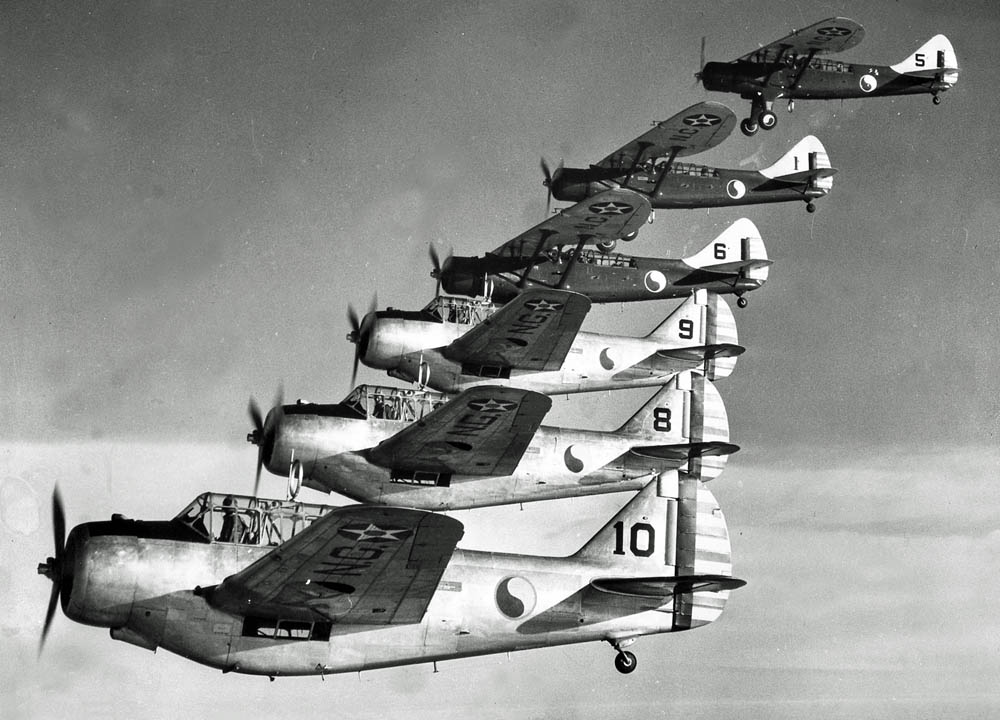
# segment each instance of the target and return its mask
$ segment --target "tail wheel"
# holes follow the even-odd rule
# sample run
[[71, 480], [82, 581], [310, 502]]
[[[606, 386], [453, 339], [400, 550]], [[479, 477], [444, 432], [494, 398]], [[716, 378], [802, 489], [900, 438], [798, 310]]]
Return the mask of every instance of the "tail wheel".
[[623, 650], [616, 655], [615, 662], [615, 666], [618, 671], [623, 674], [628, 674], [634, 671], [637, 666], [637, 660], [634, 654], [628, 651]]
[[775, 113], [769, 110], [766, 110], [760, 114], [759, 123], [760, 128], [766, 130], [771, 130], [777, 125], [777, 117]]
[[758, 129], [757, 123], [753, 122], [751, 118], [746, 118], [740, 122], [740, 128], [744, 135], [748, 136], [752, 136], [757, 133]]
[[941, 99], [936, 93], [933, 97], [932, 101], [934, 105], [940, 105], [941, 101]]
[[814, 213], [816, 209], [816, 205], [812, 202], [808, 202], [806, 206], [806, 210], [810, 213]]
[[608, 254], [612, 253], [615, 249], [617, 245], [617, 240], [613, 239], [605, 239], [595, 245], [599, 251], [604, 254]]
[[747, 307], [748, 303], [747, 299], [743, 296], [739, 296], [737, 300], [737, 304], [739, 308], [743, 308]]

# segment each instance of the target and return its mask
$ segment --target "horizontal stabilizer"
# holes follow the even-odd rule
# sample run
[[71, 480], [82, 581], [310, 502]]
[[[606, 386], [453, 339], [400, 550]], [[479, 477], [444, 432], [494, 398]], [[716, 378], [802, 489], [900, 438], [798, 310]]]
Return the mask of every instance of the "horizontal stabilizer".
[[699, 362], [719, 358], [735, 357], [744, 353], [745, 347], [729, 343], [683, 348], [657, 350], [657, 357], [665, 359], [675, 359], [685, 361]]
[[716, 592], [732, 590], [745, 586], [746, 581], [723, 575], [707, 575], [698, 575], [627, 578], [598, 578], [591, 581], [591, 587], [601, 592], [613, 594], [647, 598], [668, 598], [675, 595], [699, 592]]
[[706, 441], [681, 444], [640, 446], [629, 449], [633, 454], [652, 458], [673, 460], [681, 462], [700, 457], [731, 455], [740, 450], [739, 446], [731, 443], [719, 441]]
[[754, 259], [756, 260], [737, 261], [704, 266], [703, 270], [722, 273], [730, 273], [734, 274], [743, 271], [748, 273], [754, 270], [767, 268], [773, 265], [774, 261], [766, 259]]

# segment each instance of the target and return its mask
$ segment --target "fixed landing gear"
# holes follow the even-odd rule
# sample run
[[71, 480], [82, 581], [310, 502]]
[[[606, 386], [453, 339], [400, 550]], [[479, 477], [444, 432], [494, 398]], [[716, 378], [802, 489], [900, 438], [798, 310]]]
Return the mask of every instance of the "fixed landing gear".
[[941, 98], [936, 94], [934, 94], [932, 100], [933, 104], [936, 105], [940, 105], [941, 103]]
[[806, 210], [810, 213], [814, 213], [816, 209], [816, 205], [812, 202], [808, 202], [806, 206]]
[[758, 129], [770, 130], [777, 126], [777, 116], [770, 108], [755, 106], [752, 108], [750, 116], [741, 121], [740, 128], [744, 135], [749, 136], [755, 135]]
[[747, 299], [741, 295], [737, 299], [737, 305], [740, 309], [747, 307], [748, 303]]
[[615, 666], [618, 671], [623, 674], [628, 674], [634, 671], [637, 666], [637, 660], [635, 656], [632, 652], [621, 650], [616, 656], [615, 661]]
[[740, 128], [744, 135], [751, 136], [757, 133], [758, 129], [758, 124], [752, 121], [750, 117], [745, 119], [740, 122]]
[[777, 122], [777, 117], [775, 113], [769, 110], [766, 110], [760, 114], [758, 123], [761, 129], [770, 130], [776, 126]]

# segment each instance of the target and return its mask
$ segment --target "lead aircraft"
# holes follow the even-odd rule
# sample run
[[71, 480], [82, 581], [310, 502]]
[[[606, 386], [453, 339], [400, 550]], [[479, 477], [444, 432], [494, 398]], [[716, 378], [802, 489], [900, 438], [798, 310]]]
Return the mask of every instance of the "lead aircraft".
[[716, 146], [729, 136], [736, 124], [736, 116], [727, 106], [713, 102], [702, 102], [688, 108], [669, 119], [655, 124], [653, 128], [588, 168], [557, 168], [553, 173], [543, 164], [546, 185], [552, 197], [564, 201], [578, 202], [609, 189], [629, 189], [646, 196], [652, 208], [699, 208], [793, 201], [804, 201], [808, 212], [815, 212], [814, 199], [825, 196], [832, 189], [832, 176], [836, 173], [821, 142], [813, 136], [805, 137], [775, 163], [759, 171], [719, 168], [680, 162], [678, 158], [699, 153]]
[[564, 289], [584, 295], [593, 303], [627, 302], [685, 297], [697, 289], [736, 294], [739, 307], [747, 306], [744, 294], [762, 286], [768, 277], [770, 262], [757, 226], [747, 218], [739, 219], [693, 256], [681, 259], [668, 259], [637, 257], [613, 252], [615, 238], [609, 248], [600, 243], [597, 250], [579, 248], [571, 223], [559, 214], [542, 224], [574, 249], [565, 250], [555, 245], [547, 252], [536, 251], [530, 237], [523, 239], [525, 235], [538, 231], [538, 226], [481, 257], [448, 256], [441, 264], [432, 252], [435, 267], [432, 274], [446, 293], [485, 298], [488, 302], [507, 303], [528, 288]]
[[[410, 509], [359, 505], [336, 508], [286, 501], [203, 493], [171, 521], [134, 521], [113, 514], [111, 521], [78, 524], [64, 541], [65, 521], [58, 489], [53, 497], [55, 554], [37, 568], [54, 583], [41, 639], [47, 635], [58, 603], [75, 622], [110, 629], [111, 637], [149, 650], [164, 649], [221, 671], [271, 676], [332, 674], [590, 641], [606, 641], [617, 650], [615, 665], [621, 673], [633, 672], [638, 662], [626, 647], [645, 634], [684, 631], [718, 620], [731, 590], [746, 584], [732, 576], [730, 543], [725, 520], [715, 498], [697, 475], [669, 472], [652, 480], [576, 553], [568, 557], [545, 557], [458, 549], [463, 523], [447, 516]], [[246, 524], [238, 537], [216, 534], [237, 513]]]
[[389, 310], [368, 313], [346, 338], [356, 345], [355, 362], [387, 371], [388, 375], [450, 394], [481, 385], [518, 387], [546, 394], [559, 394], [662, 385], [677, 373], [700, 367], [712, 380], [729, 376], [744, 348], [739, 345], [733, 313], [721, 297], [703, 290], [694, 293], [649, 334], [640, 338], [579, 331], [592, 303], [587, 297], [569, 291], [537, 288], [526, 290], [504, 305], [440, 295], [419, 312]]
[[739, 448], [729, 442], [729, 425], [725, 407], [716, 388], [699, 373], [684, 372], [665, 385], [617, 430], [603, 431], [543, 426], [552, 398], [530, 391], [492, 386], [474, 387], [452, 398], [437, 393], [377, 386], [360, 385], [342, 403], [323, 405], [302, 402], [275, 406], [261, 422], [258, 413], [251, 411], [256, 426], [246, 439], [258, 447], [258, 480], [261, 466], [288, 479], [293, 498], [300, 486], [341, 494], [361, 502], [438, 510], [453, 510], [641, 489], [652, 476], [668, 470], [688, 468], [697, 461], [702, 478], [714, 477], [722, 471], [728, 455]]
[[957, 58], [950, 42], [944, 35], [936, 35], [903, 61], [891, 66], [828, 60], [819, 56], [845, 51], [859, 44], [865, 35], [862, 26], [849, 18], [836, 17], [818, 22], [729, 62], [708, 62], [696, 75], [708, 91], [738, 93], [742, 98], [751, 100], [751, 114], [741, 122], [741, 131], [752, 136], [759, 128], [770, 130], [777, 125], [777, 116], [772, 109], [774, 101], [786, 97], [790, 113], [796, 99], [838, 99], [930, 93], [936, 106], [941, 101], [939, 94], [951, 88], [957, 83], [959, 72]]

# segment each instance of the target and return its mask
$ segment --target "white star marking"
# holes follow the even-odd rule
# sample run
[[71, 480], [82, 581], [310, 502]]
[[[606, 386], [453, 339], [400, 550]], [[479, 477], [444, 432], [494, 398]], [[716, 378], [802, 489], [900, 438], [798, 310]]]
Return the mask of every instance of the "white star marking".
[[631, 206], [623, 203], [611, 202], [604, 203], [597, 203], [590, 206], [590, 210], [601, 215], [622, 215], [631, 210]]
[[483, 413], [496, 412], [506, 412], [516, 406], [516, 403], [507, 401], [499, 401], [491, 398], [484, 401], [478, 401], [470, 402], [468, 406], [473, 409]]
[[343, 534], [354, 537], [358, 542], [368, 540], [391, 540], [398, 541], [403, 539], [397, 536], [401, 533], [408, 532], [408, 529], [383, 529], [373, 524], [369, 523], [369, 525], [363, 529], [353, 528], [345, 528], [340, 531]]
[[683, 122], [689, 126], [698, 127], [709, 127], [717, 124], [722, 121], [718, 116], [703, 114], [699, 115], [694, 115], [684, 118]]

